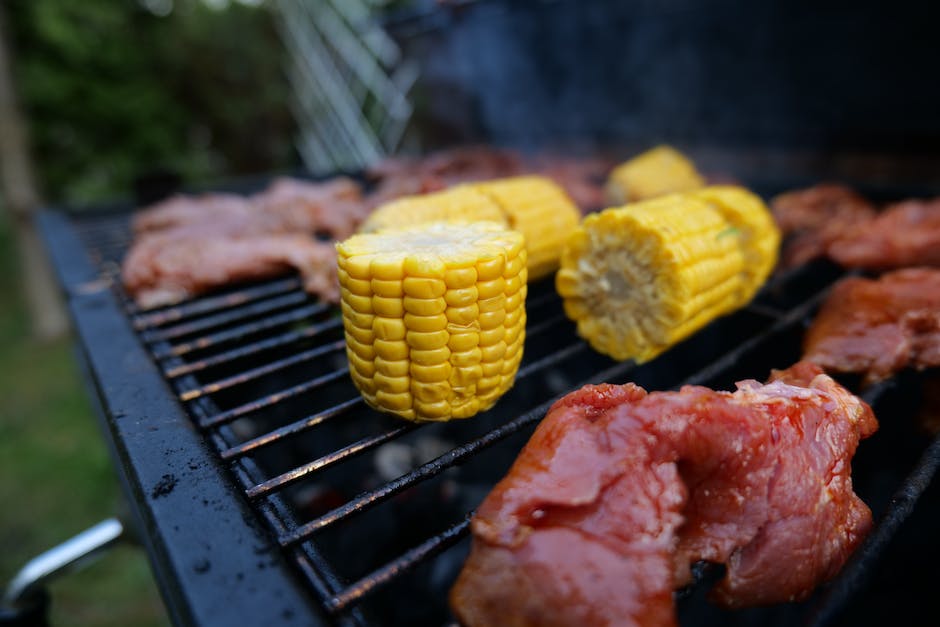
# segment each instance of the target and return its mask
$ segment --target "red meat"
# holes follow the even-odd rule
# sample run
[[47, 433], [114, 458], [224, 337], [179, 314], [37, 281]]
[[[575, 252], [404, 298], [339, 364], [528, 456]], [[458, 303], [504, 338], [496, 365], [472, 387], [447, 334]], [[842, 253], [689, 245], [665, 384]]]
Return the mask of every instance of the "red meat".
[[862, 222], [849, 229], [828, 246], [828, 255], [845, 267], [881, 270], [915, 266], [940, 266], [940, 197], [929, 201], [909, 200], [889, 206], [873, 220]]
[[857, 277], [844, 279], [835, 285], [804, 338], [804, 359], [811, 361], [830, 371], [859, 373], [864, 375], [866, 384], [877, 382], [906, 367], [923, 368], [940, 365], [940, 269], [924, 268], [911, 268], [888, 273], [876, 280]]
[[835, 574], [870, 527], [871, 513], [851, 489], [850, 462], [860, 439], [877, 429], [870, 408], [812, 365], [800, 364], [766, 385], [745, 380], [733, 394], [690, 385], [677, 392], [648, 393], [633, 384], [589, 386], [566, 396], [553, 406], [507, 475], [485, 500], [472, 521], [472, 552], [451, 594], [451, 604], [464, 625], [674, 625], [672, 589], [689, 581], [689, 564], [702, 559], [727, 564], [727, 575], [713, 593], [716, 600], [729, 606], [774, 602], [806, 597], [817, 584]]
[[771, 207], [774, 218], [785, 237], [780, 257], [779, 267], [783, 269], [797, 266], [825, 255], [830, 243], [858, 224], [866, 222], [875, 215], [874, 207], [866, 200], [848, 187], [837, 184], [821, 184], [809, 188], [785, 193], [772, 199]]

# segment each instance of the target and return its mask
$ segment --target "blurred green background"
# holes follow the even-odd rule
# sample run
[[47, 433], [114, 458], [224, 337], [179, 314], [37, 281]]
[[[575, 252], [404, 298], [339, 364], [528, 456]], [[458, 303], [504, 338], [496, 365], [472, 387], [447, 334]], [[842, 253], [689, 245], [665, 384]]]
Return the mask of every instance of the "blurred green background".
[[296, 157], [292, 147], [293, 124], [289, 107], [289, 88], [283, 70], [283, 51], [268, 4], [255, 0], [249, 3], [220, 0], [15, 0], [5, 4], [8, 37], [12, 41], [13, 69], [21, 107], [28, 118], [34, 161], [46, 200], [84, 202], [128, 194], [135, 177], [156, 170], [174, 170], [189, 182], [270, 171], [294, 166]]
[[[34, 167], [44, 201], [74, 205], [130, 195], [136, 177], [155, 172], [176, 172], [188, 184], [297, 166], [281, 47], [269, 8], [263, 1], [182, 0], [13, 0], [3, 3], [4, 32], [20, 107], [27, 124]], [[0, 394], [0, 563], [0, 587], [6, 584], [27, 559], [120, 510], [120, 497], [113, 470], [74, 359], [71, 338], [47, 342], [32, 340], [10, 216], [0, 205]], [[164, 625], [168, 621], [142, 550], [123, 545], [82, 572], [69, 575], [52, 586], [52, 625]]]

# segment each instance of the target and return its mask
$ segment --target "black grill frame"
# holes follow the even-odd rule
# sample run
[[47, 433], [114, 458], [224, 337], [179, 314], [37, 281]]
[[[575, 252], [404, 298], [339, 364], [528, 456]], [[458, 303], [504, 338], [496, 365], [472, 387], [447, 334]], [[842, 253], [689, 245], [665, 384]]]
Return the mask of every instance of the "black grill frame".
[[[172, 341], [195, 333], [209, 341], [229, 341], [239, 334], [237, 318], [250, 314], [261, 324], [293, 315], [304, 320], [330, 315], [330, 309], [301, 295], [297, 278], [287, 277], [202, 298], [155, 312], [138, 312], [114, 284], [117, 257], [127, 242], [127, 208], [118, 206], [119, 212], [74, 215], [52, 210], [41, 212], [39, 221], [65, 293], [104, 426], [171, 615], [176, 624], [374, 624], [360, 609], [360, 600], [420, 562], [436, 555], [466, 537], [469, 515], [359, 579], [345, 584], [309, 537], [477, 454], [479, 450], [536, 424], [555, 399], [549, 397], [480, 437], [315, 519], [299, 523], [278, 491], [299, 479], [422, 427], [400, 422], [386, 432], [357, 442], [286, 474], [270, 477], [251, 459], [251, 452], [277, 438], [286, 438], [319, 425], [361, 403], [356, 394], [337, 406], [299, 419], [264, 436], [242, 441], [229, 427], [233, 419], [284, 399], [267, 395], [254, 404], [221, 410], [209, 397], [223, 387], [245, 383], [247, 370], [220, 385], [201, 385], [192, 375], [206, 360], [183, 361], [198, 345]], [[884, 512], [878, 525], [835, 582], [826, 587], [805, 607], [804, 622], [814, 625], [834, 624], [840, 612], [864, 586], [877, 562], [940, 466], [940, 440], [933, 440]], [[831, 279], [794, 305], [779, 310], [772, 302], [775, 289], [799, 283], [819, 268], [801, 268], [776, 278], [745, 311], [766, 321], [766, 328], [674, 384], [709, 383], [719, 379], [750, 351], [757, 351], [772, 335], [805, 323], [829, 289]], [[559, 351], [523, 365], [519, 375], [538, 374], [589, 349], [577, 339]], [[623, 382], [637, 373], [633, 363], [611, 363], [580, 382]], [[338, 326], [334, 316], [278, 336], [284, 344]], [[303, 392], [345, 376], [338, 370], [300, 385]], [[342, 347], [335, 341], [295, 356], [310, 360]], [[562, 323], [557, 312], [541, 320], [530, 317], [529, 336], [538, 325], [549, 328]], [[228, 352], [240, 357], [253, 350], [266, 350], [250, 343], [233, 345]], [[552, 299], [550, 287], [530, 292], [527, 309], [538, 299]], [[874, 403], [891, 382], [866, 391], [865, 398]], [[827, 266], [822, 269], [836, 277], [842, 274]], [[669, 363], [669, 352], [657, 364]]]

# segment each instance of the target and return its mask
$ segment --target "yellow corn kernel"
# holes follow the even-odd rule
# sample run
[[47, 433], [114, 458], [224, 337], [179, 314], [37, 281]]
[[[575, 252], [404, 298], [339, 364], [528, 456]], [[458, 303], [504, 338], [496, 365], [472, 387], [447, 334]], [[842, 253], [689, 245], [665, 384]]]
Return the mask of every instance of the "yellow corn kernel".
[[722, 212], [692, 193], [671, 195], [604, 211], [587, 217], [562, 252], [562, 266], [556, 277], [556, 288], [563, 297], [565, 313], [577, 323], [578, 332], [598, 351], [619, 359], [649, 360], [715, 318], [743, 305], [746, 259], [738, 237], [728, 235], [729, 225]]
[[560, 248], [566, 237], [577, 225], [581, 217], [580, 212], [564, 190], [548, 178], [537, 176], [523, 176], [472, 184], [473, 188], [491, 197], [505, 212], [510, 227], [524, 234], [527, 253], [528, 276], [532, 281], [552, 273], [558, 268]]
[[410, 331], [429, 333], [437, 331], [442, 331], [446, 329], [449, 321], [447, 315], [443, 313], [434, 315], [422, 316], [406, 313], [402, 321], [405, 327]]
[[468, 326], [475, 325], [476, 328], [479, 328], [478, 318], [479, 320], [480, 308], [476, 302], [470, 305], [462, 307], [449, 307], [446, 311], [446, 316], [450, 324], [461, 326]]
[[401, 281], [395, 280], [390, 280], [372, 279], [369, 283], [372, 295], [391, 298], [401, 298], [403, 295], [403, 286]]
[[379, 372], [390, 377], [408, 377], [410, 366], [410, 362], [408, 359], [396, 360], [388, 360], [377, 354], [374, 364], [377, 372]]
[[480, 334], [478, 330], [474, 332], [457, 332], [454, 330], [450, 330], [451, 334], [448, 343], [448, 348], [454, 353], [460, 353], [474, 349], [480, 344]]
[[[372, 341], [372, 338], [384, 340], [404, 340], [407, 332], [404, 320], [395, 318], [376, 317], [373, 321], [372, 331], [371, 329], [372, 336], [367, 340], [362, 337], [354, 335], [359, 341]], [[348, 330], [353, 327], [347, 327]]]
[[422, 350], [432, 350], [446, 347], [449, 339], [449, 333], [445, 330], [439, 330], [441, 331], [425, 332], [409, 331], [407, 335], [407, 344], [414, 348]]
[[474, 305], [479, 299], [479, 293], [476, 285], [466, 287], [451, 289], [444, 293], [445, 301], [449, 308], [460, 307], [465, 307]]
[[609, 176], [606, 189], [609, 202], [616, 205], [648, 199], [671, 193], [688, 191], [700, 188], [706, 183], [690, 160], [680, 152], [671, 147], [663, 145], [647, 151], [616, 167]]
[[450, 189], [429, 194], [400, 198], [378, 207], [360, 227], [360, 232], [367, 233], [391, 228], [395, 229], [430, 222], [466, 222], [489, 221], [508, 226], [507, 220], [501, 208], [488, 196], [468, 186], [457, 186]]
[[450, 269], [445, 273], [445, 283], [449, 291], [474, 287], [478, 277], [475, 266]]
[[373, 378], [375, 386], [391, 393], [411, 392], [411, 380], [409, 376], [393, 376], [387, 375], [377, 370]]
[[[512, 386], [521, 357], [525, 323], [524, 308], [527, 275], [524, 236], [495, 223], [479, 222], [471, 224], [434, 223], [355, 236], [337, 245], [344, 323], [351, 378], [369, 405], [412, 421], [464, 419], [490, 407]], [[355, 281], [355, 291], [343, 284]]]
[[344, 328], [350, 337], [360, 343], [371, 345], [377, 336], [372, 329], [364, 329], [344, 321]]

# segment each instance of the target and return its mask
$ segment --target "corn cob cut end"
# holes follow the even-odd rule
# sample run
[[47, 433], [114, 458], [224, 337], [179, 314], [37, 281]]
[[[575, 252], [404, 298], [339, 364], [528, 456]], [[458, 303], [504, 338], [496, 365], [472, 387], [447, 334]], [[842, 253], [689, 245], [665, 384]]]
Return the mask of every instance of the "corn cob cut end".
[[744, 260], [735, 240], [721, 237], [728, 224], [719, 213], [700, 200], [676, 196], [667, 196], [590, 215], [570, 237], [562, 254], [561, 268], [556, 276], [556, 288], [563, 298], [565, 313], [577, 323], [578, 333], [597, 350], [618, 360], [631, 359], [641, 362], [651, 359], [705, 325], [710, 320], [735, 308], [741, 288], [741, 276]]
[[490, 221], [467, 224], [435, 223], [371, 234], [359, 234], [337, 245], [341, 300], [351, 378], [370, 407], [414, 421], [441, 421], [469, 417], [492, 406], [513, 384], [522, 354], [525, 334], [526, 252], [522, 235]]
[[644, 200], [671, 193], [689, 191], [703, 187], [706, 183], [690, 159], [672, 147], [663, 145], [649, 150], [618, 166], [610, 174], [606, 188], [609, 202], [614, 205]]
[[539, 176], [523, 176], [478, 183], [470, 186], [487, 195], [504, 211], [510, 228], [520, 231], [525, 235], [528, 259], [528, 273], [530, 280], [538, 279], [557, 271], [559, 264], [559, 252], [566, 238], [577, 225], [581, 217], [579, 210], [564, 190], [550, 179]]
[[493, 199], [470, 186], [464, 185], [429, 194], [400, 198], [376, 208], [358, 230], [363, 234], [387, 229], [400, 228], [435, 221], [462, 223], [481, 221], [489, 221], [498, 223], [504, 226], [508, 224], [503, 210]]

